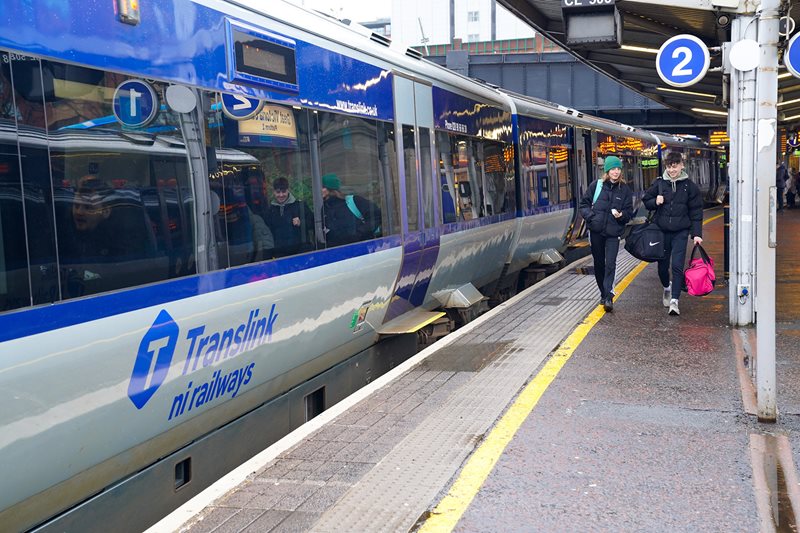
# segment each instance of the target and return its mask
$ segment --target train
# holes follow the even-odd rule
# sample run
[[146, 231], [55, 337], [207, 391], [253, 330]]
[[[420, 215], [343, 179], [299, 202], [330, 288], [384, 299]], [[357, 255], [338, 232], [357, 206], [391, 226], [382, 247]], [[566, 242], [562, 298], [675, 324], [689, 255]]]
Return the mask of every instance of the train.
[[283, 2], [200, 0], [77, 1], [5, 0], [0, 8], [0, 398], [0, 522], [3, 530], [143, 530], [258, 450], [275, 441], [398, 362], [396, 353], [423, 332], [450, 327], [526, 286], [531, 269], [562, 266], [565, 252], [586, 235], [575, 204], [611, 154], [620, 157], [637, 200], [662, 170], [662, 154], [673, 149], [686, 155], [687, 170], [711, 202], [719, 202], [726, 188], [725, 153], [695, 138], [644, 130], [494, 87], [442, 68], [364, 28]]

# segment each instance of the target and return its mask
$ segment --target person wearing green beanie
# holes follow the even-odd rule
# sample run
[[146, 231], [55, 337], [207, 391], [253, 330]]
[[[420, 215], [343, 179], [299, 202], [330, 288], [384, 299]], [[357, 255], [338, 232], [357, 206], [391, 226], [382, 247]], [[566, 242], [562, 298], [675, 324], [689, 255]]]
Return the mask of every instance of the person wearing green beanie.
[[606, 156], [604, 163], [604, 171], [607, 175], [611, 169], [616, 168], [622, 169], [623, 167], [621, 160], [615, 156]]
[[330, 173], [322, 176], [322, 181], [323, 187], [329, 190], [340, 190], [341, 186], [341, 181], [335, 173]]
[[595, 279], [601, 294], [600, 303], [608, 313], [613, 310], [614, 285], [620, 238], [628, 221], [633, 217], [632, 191], [623, 178], [622, 160], [615, 156], [606, 156], [604, 163], [604, 176], [591, 182], [580, 201], [579, 210], [589, 229], [591, 250], [594, 262]]
[[323, 230], [325, 234], [325, 240], [328, 247], [341, 245], [375, 238], [382, 234], [381, 225], [381, 210], [376, 204], [361, 196], [354, 194], [344, 194], [341, 190], [341, 181], [336, 173], [327, 173], [322, 176], [323, 216]]

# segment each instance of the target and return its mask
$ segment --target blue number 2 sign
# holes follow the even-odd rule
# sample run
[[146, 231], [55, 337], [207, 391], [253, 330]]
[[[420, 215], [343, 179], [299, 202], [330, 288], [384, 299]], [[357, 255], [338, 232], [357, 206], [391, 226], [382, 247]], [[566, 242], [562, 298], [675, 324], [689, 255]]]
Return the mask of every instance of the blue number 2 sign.
[[698, 82], [705, 76], [710, 64], [710, 56], [708, 48], [700, 39], [692, 35], [682, 34], [671, 38], [664, 43], [659, 50], [656, 59], [656, 67], [659, 75], [664, 82], [675, 87], [685, 87]]

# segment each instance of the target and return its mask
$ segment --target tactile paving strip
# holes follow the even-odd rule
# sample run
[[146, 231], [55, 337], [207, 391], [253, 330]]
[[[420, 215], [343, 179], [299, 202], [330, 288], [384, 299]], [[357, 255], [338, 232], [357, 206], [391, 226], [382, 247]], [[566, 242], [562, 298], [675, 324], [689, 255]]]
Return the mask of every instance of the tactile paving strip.
[[[339, 532], [343, 531], [386, 532], [406, 531], [412, 528], [422, 514], [434, 503], [437, 496], [447, 485], [466, 459], [542, 362], [598, 303], [594, 276], [571, 272], [534, 291], [465, 336], [442, 349], [457, 352], [461, 346], [478, 342], [506, 343], [502, 353], [462, 386], [434, 411], [343, 496], [337, 504], [322, 515], [311, 530], [317, 532]], [[629, 273], [639, 262], [621, 250], [618, 260], [617, 279]]]

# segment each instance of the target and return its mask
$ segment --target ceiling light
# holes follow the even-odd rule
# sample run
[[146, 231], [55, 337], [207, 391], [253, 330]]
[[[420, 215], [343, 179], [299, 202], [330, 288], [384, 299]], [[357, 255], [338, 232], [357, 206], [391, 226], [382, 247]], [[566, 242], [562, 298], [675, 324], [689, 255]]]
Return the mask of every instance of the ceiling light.
[[800, 114], [799, 115], [789, 116], [791, 117], [786, 117], [782, 120], [787, 121], [794, 120], [800, 118]]
[[800, 98], [795, 98], [795, 99], [779, 102], [777, 103], [777, 107], [779, 107], [790, 104], [800, 102]]
[[792, 76], [793, 75], [789, 72], [785, 72], [785, 73], [780, 74], [776, 77], [779, 79], [784, 79]]
[[708, 93], [704, 93], [675, 89], [660, 87], [655, 87], [659, 91], [683, 94], [695, 96], [705, 97], [712, 98], [716, 98], [716, 95]]
[[721, 111], [701, 108], [697, 108], [695, 107], [690, 110], [700, 113], [715, 115], [727, 116], [729, 114], [725, 111]]
[[651, 48], [635, 46], [626, 45], [622, 45], [620, 48], [623, 50], [630, 51], [642, 52], [647, 53], [658, 54], [659, 50]]

